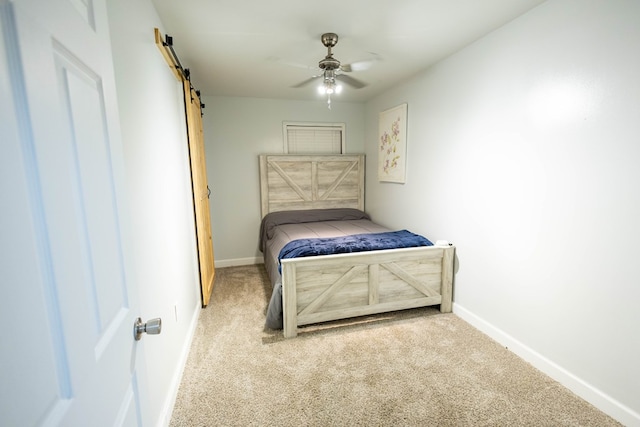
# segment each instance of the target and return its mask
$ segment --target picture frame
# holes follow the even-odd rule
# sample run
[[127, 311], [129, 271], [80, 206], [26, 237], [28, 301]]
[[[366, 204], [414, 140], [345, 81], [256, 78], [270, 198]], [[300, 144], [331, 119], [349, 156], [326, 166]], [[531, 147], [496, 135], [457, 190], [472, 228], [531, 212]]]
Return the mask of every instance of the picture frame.
[[406, 160], [407, 132], [407, 115], [408, 105], [405, 103], [379, 113], [378, 161], [378, 178], [380, 182], [405, 183], [406, 177]]

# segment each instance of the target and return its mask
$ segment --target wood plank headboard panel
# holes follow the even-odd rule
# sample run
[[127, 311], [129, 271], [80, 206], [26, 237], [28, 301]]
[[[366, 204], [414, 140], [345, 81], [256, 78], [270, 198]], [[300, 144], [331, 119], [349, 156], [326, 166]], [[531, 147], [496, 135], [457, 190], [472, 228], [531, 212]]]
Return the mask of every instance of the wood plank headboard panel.
[[364, 210], [365, 155], [266, 155], [260, 155], [261, 212], [263, 217], [268, 213], [277, 211], [334, 208], [354, 208]]

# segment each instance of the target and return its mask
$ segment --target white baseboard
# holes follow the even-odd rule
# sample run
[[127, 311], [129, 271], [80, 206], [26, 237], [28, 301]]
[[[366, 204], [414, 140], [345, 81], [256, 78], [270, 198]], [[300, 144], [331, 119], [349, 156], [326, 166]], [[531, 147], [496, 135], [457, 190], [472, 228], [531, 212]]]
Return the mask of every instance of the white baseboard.
[[178, 391], [184, 372], [185, 367], [195, 333], [201, 311], [200, 301], [198, 298], [198, 303], [194, 310], [187, 334], [174, 375], [171, 381], [171, 384], [167, 399], [162, 410], [162, 414], [159, 418], [158, 427], [169, 427], [174, 406], [177, 398]]
[[219, 268], [248, 265], [259, 264], [265, 263], [263, 257], [252, 257], [254, 258], [249, 257], [249, 258], [230, 259], [224, 260], [215, 260], [215, 268]]
[[506, 333], [460, 305], [453, 303], [453, 312], [468, 323], [498, 342], [545, 374], [557, 381], [583, 399], [626, 426], [640, 426], [640, 414], [627, 407], [609, 396], [538, 353]]

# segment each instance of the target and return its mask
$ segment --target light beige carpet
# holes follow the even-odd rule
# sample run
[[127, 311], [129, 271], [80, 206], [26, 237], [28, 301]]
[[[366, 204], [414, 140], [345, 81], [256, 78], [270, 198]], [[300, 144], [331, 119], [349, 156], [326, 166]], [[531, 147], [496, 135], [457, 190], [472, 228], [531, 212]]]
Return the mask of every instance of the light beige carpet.
[[619, 424], [531, 366], [453, 314], [442, 314], [434, 308], [418, 309], [305, 328], [297, 338], [285, 340], [281, 331], [264, 330], [264, 315], [270, 292], [268, 278], [262, 265], [218, 268], [211, 303], [201, 314], [172, 417], [171, 426], [528, 426], [611, 426]]

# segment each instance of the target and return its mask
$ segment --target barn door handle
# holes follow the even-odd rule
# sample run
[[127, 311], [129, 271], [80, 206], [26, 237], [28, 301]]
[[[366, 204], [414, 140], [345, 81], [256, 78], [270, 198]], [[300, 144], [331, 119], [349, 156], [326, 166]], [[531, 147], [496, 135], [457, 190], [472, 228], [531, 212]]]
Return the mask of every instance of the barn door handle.
[[139, 316], [134, 323], [134, 337], [137, 342], [141, 339], [143, 333], [152, 334], [160, 334], [162, 326], [161, 318], [152, 319], [145, 323], [144, 324]]

